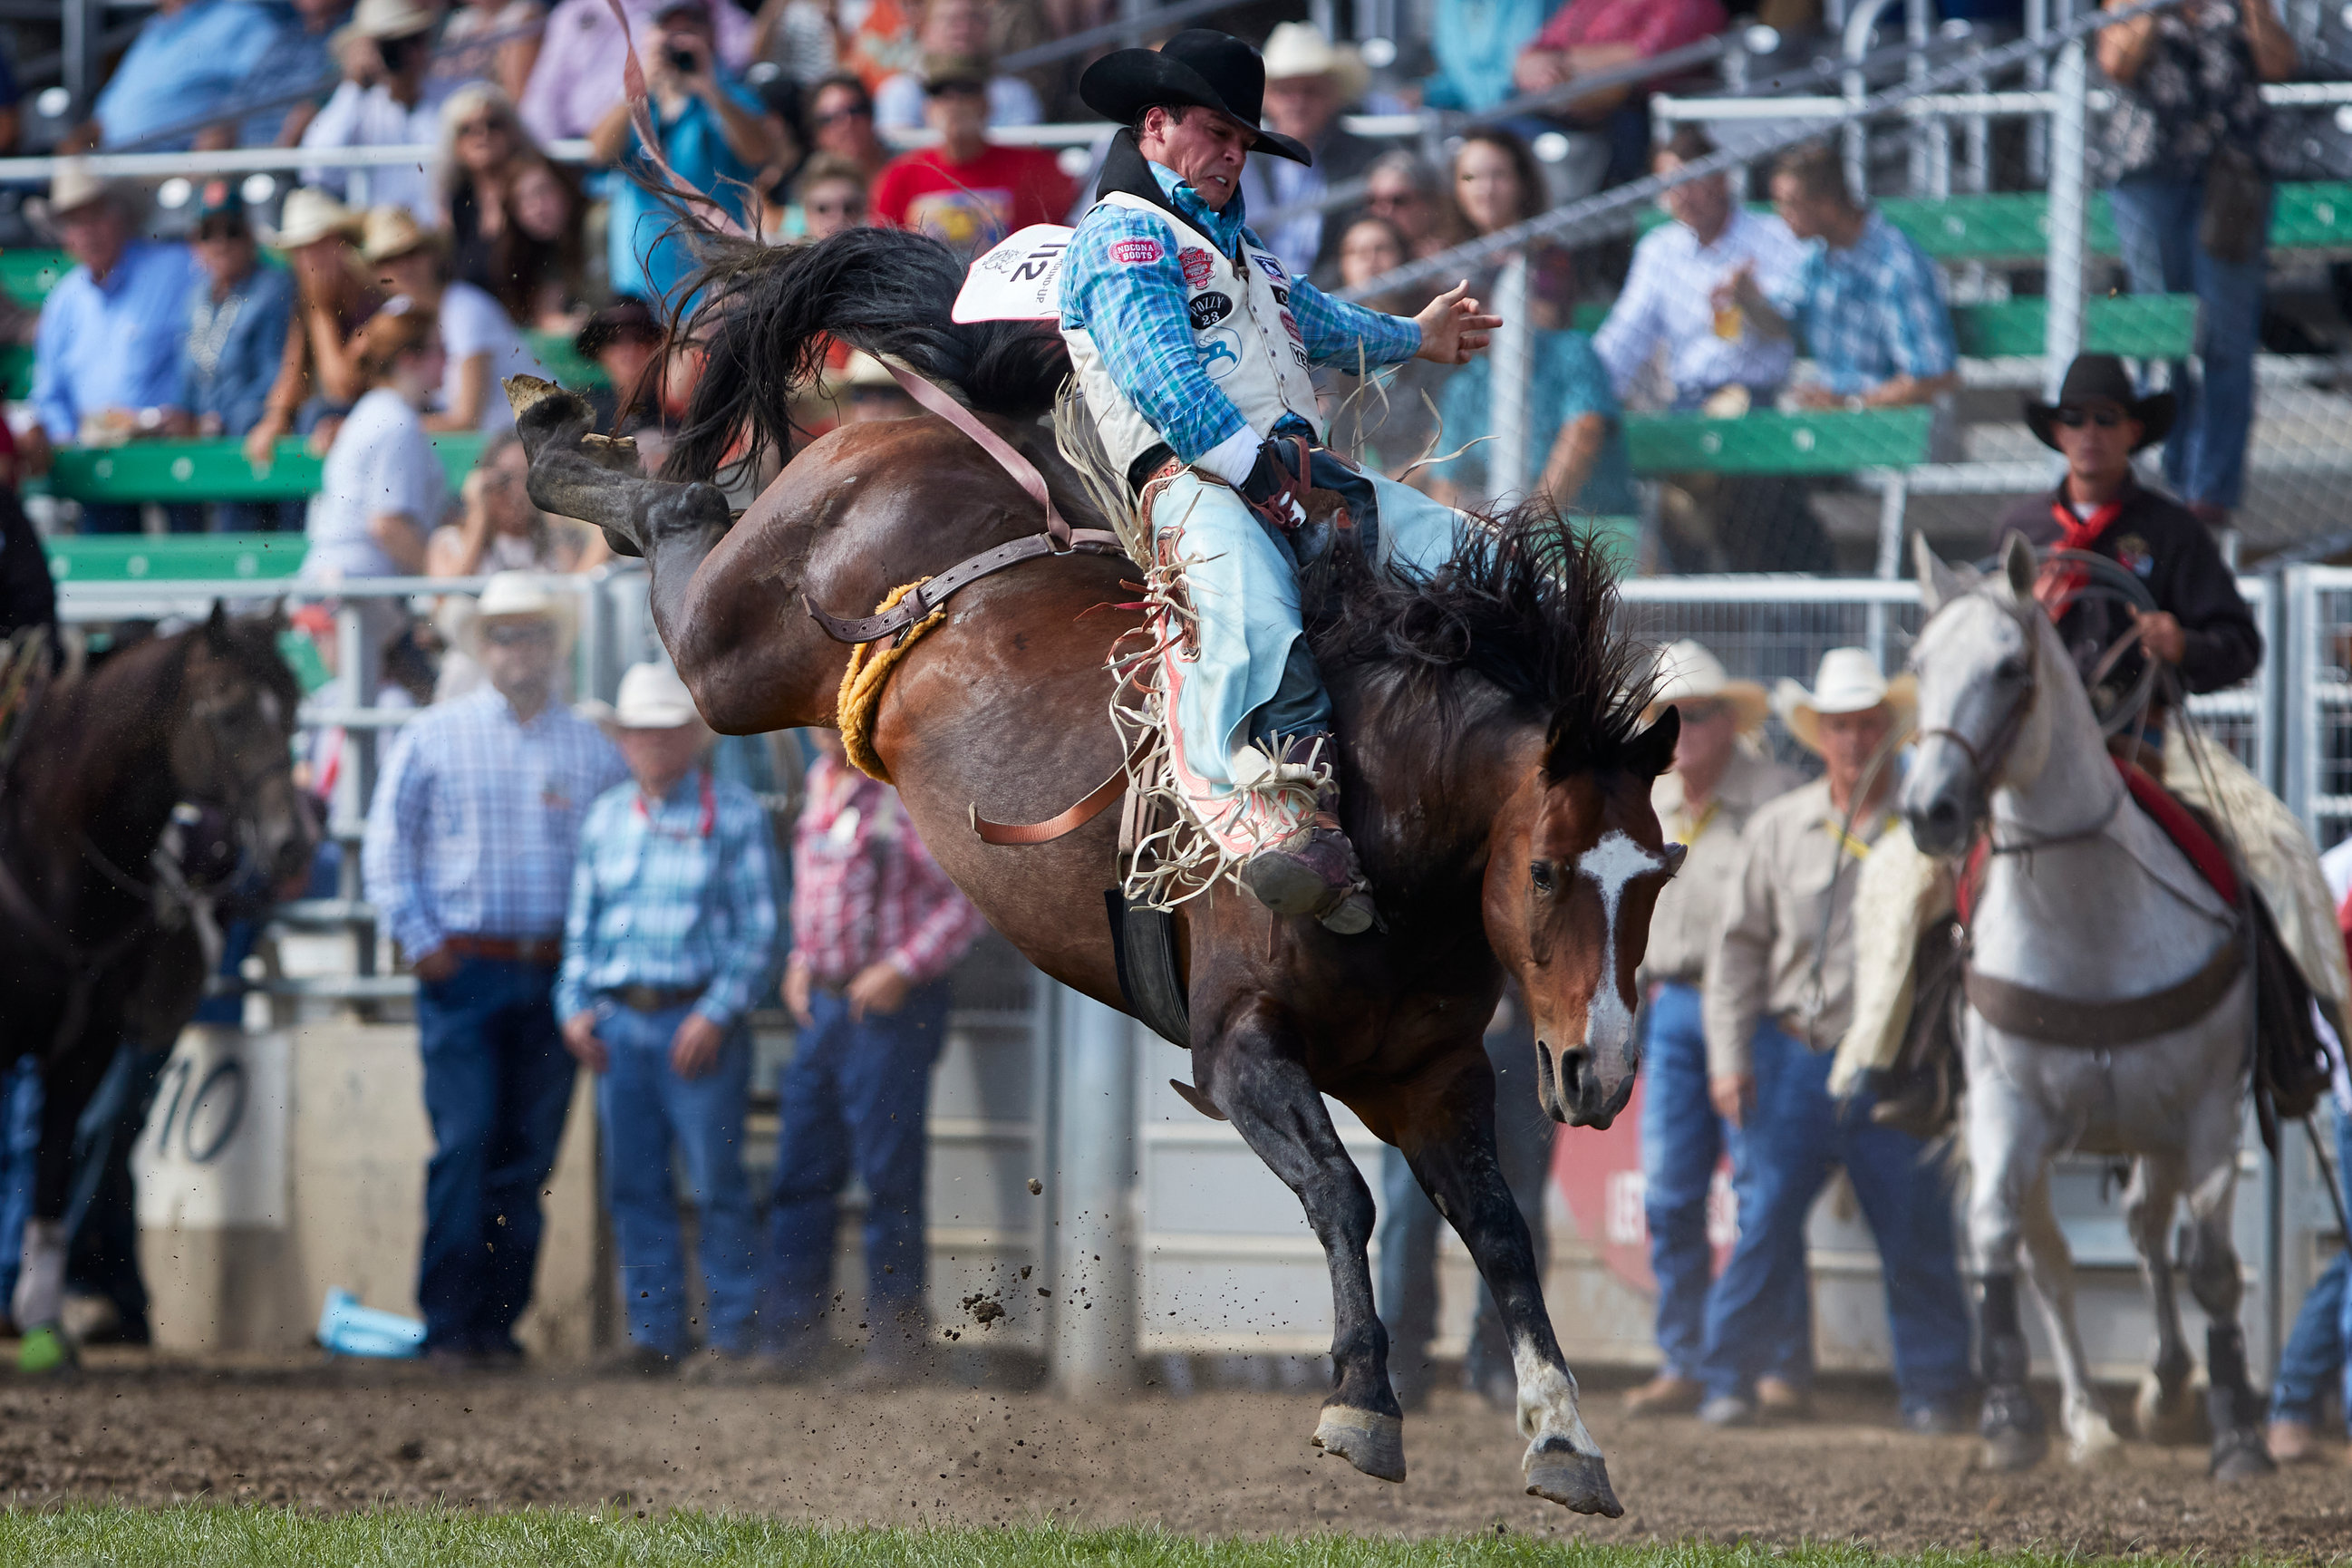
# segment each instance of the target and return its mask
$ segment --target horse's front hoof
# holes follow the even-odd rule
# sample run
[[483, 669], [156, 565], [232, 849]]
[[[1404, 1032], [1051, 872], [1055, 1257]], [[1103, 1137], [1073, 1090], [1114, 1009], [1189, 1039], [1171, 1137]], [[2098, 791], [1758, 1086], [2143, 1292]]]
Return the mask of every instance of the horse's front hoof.
[[1312, 1443], [1327, 1453], [1346, 1458], [1361, 1472], [1387, 1481], [1402, 1483], [1407, 1475], [1403, 1448], [1402, 1417], [1353, 1407], [1334, 1405], [1324, 1407]]
[[1597, 1454], [1586, 1455], [1565, 1448], [1531, 1453], [1525, 1464], [1526, 1493], [1558, 1503], [1576, 1512], [1619, 1518], [1624, 1511], [1610, 1483], [1603, 1457]]
[[2142, 1440], [2161, 1446], [2180, 1446], [2197, 1441], [2203, 1402], [2187, 1378], [2169, 1387], [2157, 1373], [2145, 1373], [2135, 1402], [2135, 1423]]
[[1990, 1471], [2007, 1473], [2030, 1469], [2040, 1462], [2046, 1453], [2048, 1442], [2045, 1433], [2012, 1427], [1982, 1434], [1980, 1454], [1981, 1468]]
[[2263, 1434], [2254, 1427], [2244, 1427], [2221, 1434], [2213, 1443], [2210, 1469], [2214, 1480], [2225, 1484], [2236, 1484], [2275, 1473], [2277, 1467], [2267, 1449]]

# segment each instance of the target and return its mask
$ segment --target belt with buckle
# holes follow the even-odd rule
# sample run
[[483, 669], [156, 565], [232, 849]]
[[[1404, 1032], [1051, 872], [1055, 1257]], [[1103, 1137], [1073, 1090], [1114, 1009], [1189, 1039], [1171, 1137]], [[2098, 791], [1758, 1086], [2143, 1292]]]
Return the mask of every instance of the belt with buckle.
[[539, 938], [517, 938], [473, 935], [449, 935], [441, 945], [459, 956], [499, 962], [517, 963], [540, 967], [555, 967], [562, 963], [563, 940], [560, 935]]
[[632, 984], [604, 993], [632, 1011], [643, 1014], [656, 1014], [688, 1005], [698, 1000], [706, 988], [702, 985], [667, 988]]

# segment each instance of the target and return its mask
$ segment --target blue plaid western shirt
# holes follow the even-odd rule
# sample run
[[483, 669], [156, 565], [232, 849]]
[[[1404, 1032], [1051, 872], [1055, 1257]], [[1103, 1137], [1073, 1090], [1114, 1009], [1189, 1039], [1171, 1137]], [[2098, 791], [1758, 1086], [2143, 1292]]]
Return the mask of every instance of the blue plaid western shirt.
[[438, 948], [449, 935], [549, 939], [563, 929], [580, 824], [594, 799], [627, 775], [618, 752], [595, 726], [553, 700], [525, 724], [494, 689], [430, 708], [404, 728], [378, 780], [362, 847], [365, 891], [411, 963]]
[[[1106, 201], [1094, 206], [1082, 219], [1064, 257], [1061, 284], [1062, 326], [1091, 332], [1112, 381], [1187, 465], [1248, 428], [1243, 416], [1202, 370], [1187, 316], [1188, 294], [1171, 227], [1160, 215]], [[1301, 276], [1290, 280], [1288, 305], [1311, 360], [1352, 369], [1361, 363], [1377, 367], [1411, 359], [1421, 345], [1416, 323], [1329, 298]], [[1211, 211], [1174, 171], [1154, 163], [1149, 168], [1178, 214], [1230, 256], [1244, 234], [1263, 249], [1263, 240], [1247, 229], [1244, 200], [1238, 191], [1222, 211]], [[1158, 261], [1139, 265], [1113, 259], [1113, 247], [1130, 238], [1157, 240]], [[1322, 433], [1287, 416], [1276, 427], [1319, 440]]]
[[1814, 239], [1795, 271], [1777, 289], [1765, 279], [1769, 302], [1798, 331], [1816, 363], [1822, 382], [1833, 393], [1853, 396], [1898, 376], [1930, 379], [1954, 370], [1957, 355], [1942, 279], [1935, 264], [1911, 240], [1873, 210], [1853, 247], [1840, 251]]
[[696, 768], [658, 802], [646, 802], [634, 780], [599, 796], [582, 826], [565, 931], [565, 956], [555, 991], [557, 1016], [565, 1019], [591, 1007], [598, 994], [635, 984], [667, 990], [702, 989], [694, 1010], [723, 1028], [743, 1016], [765, 989], [773, 966], [778, 924], [774, 844], [766, 814], [750, 791]]

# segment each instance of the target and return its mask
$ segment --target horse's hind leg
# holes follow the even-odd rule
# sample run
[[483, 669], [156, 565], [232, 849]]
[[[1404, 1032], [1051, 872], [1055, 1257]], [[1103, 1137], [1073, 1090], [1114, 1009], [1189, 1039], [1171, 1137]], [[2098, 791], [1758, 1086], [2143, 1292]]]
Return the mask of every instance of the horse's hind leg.
[[2062, 1385], [2062, 1426], [2069, 1440], [2069, 1456], [2076, 1464], [2090, 1464], [2120, 1452], [2120, 1441], [2091, 1390], [2087, 1360], [2076, 1321], [2071, 1255], [2052, 1207], [2047, 1170], [2027, 1195], [2022, 1214], [2024, 1262], [2051, 1334]]
[[1194, 1058], [1199, 1084], [1266, 1165], [1297, 1194], [1327, 1257], [1334, 1295], [1334, 1391], [1326, 1403], [1312, 1441], [1368, 1474], [1397, 1483], [1405, 1479], [1402, 1411], [1388, 1379], [1386, 1331], [1375, 1311], [1368, 1252], [1376, 1215], [1372, 1195], [1333, 1127], [1321, 1097], [1302, 1064], [1287, 1049], [1287, 1032], [1260, 1008], [1250, 1012]]
[[2182, 1329], [2170, 1257], [2169, 1228], [2183, 1184], [2182, 1164], [2177, 1152], [2144, 1154], [2137, 1160], [2124, 1197], [2126, 1224], [2141, 1259], [2143, 1278], [2150, 1297], [2157, 1332], [2156, 1356], [2138, 1390], [2135, 1404], [2136, 1426], [2144, 1440], [2163, 1445], [2183, 1444], [2194, 1434], [2195, 1412], [2188, 1393], [2194, 1366]]
[[1504, 1177], [1496, 1152], [1492, 1080], [1484, 1073], [1465, 1073], [1455, 1087], [1450, 1113], [1439, 1123], [1448, 1131], [1405, 1150], [1412, 1169], [1435, 1205], [1460, 1235], [1482, 1273], [1509, 1337], [1517, 1378], [1518, 1427], [1530, 1442], [1522, 1462], [1528, 1492], [1581, 1512], [1618, 1518], [1623, 1511], [1609, 1481], [1604, 1458], [1580, 1417], [1577, 1385], [1558, 1345], [1543, 1300], [1530, 1234]]
[[2251, 1385], [2239, 1316], [2243, 1284], [2231, 1236], [2238, 1135], [2236, 1100], [2231, 1097], [2206, 1119], [2219, 1124], [2225, 1116], [2228, 1123], [2204, 1131], [2222, 1135], [2200, 1141], [2210, 1146], [2200, 1149], [2189, 1197], [2189, 1224], [2188, 1249], [2182, 1260], [2190, 1289], [2209, 1320], [2207, 1334], [2208, 1410], [2212, 1435], [2210, 1470], [2217, 1479], [2231, 1483], [2274, 1471], [2261, 1428], [2264, 1405]]

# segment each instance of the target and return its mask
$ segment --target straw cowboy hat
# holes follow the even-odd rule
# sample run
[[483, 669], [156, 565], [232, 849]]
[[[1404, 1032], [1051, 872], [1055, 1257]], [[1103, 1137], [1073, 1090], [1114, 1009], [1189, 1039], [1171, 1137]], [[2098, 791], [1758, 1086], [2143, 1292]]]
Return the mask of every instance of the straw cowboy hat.
[[1304, 144], [1260, 125], [1266, 69], [1259, 55], [1241, 39], [1213, 29], [1190, 28], [1178, 32], [1157, 49], [1132, 47], [1113, 51], [1087, 68], [1079, 82], [1079, 95], [1087, 106], [1118, 125], [1132, 126], [1147, 108], [1158, 105], [1195, 105], [1211, 109], [1239, 122], [1256, 135], [1252, 148], [1311, 166], [1313, 155]]
[[330, 192], [313, 187], [299, 187], [287, 195], [277, 228], [263, 230], [263, 238], [274, 250], [289, 251], [331, 237], [357, 237], [362, 220]]
[[1330, 77], [1339, 101], [1348, 104], [1361, 97], [1370, 85], [1370, 71], [1354, 47], [1334, 46], [1312, 23], [1286, 22], [1274, 27], [1262, 50], [1267, 81], [1314, 77]]
[[572, 596], [552, 587], [549, 578], [540, 574], [508, 570], [489, 576], [461, 636], [465, 650], [477, 658], [481, 658], [481, 635], [491, 624], [532, 619], [545, 620], [553, 626], [559, 658], [570, 647], [575, 613]]
[[2113, 354], [2086, 354], [2076, 357], [2068, 367], [2056, 401], [2048, 405], [2029, 399], [2024, 407], [2024, 417], [2032, 432], [2048, 447], [2059, 449], [2053, 428], [2060, 408], [2095, 400], [2116, 403], [2143, 429], [2132, 450], [2137, 451], [2164, 440], [2173, 423], [2177, 401], [2169, 392], [2140, 397], [2121, 359]]
[[1910, 730], [1916, 707], [1916, 679], [1906, 672], [1890, 681], [1881, 673], [1876, 659], [1865, 649], [1855, 647], [1832, 648], [1823, 655], [1814, 687], [1811, 691], [1796, 680], [1783, 677], [1775, 692], [1775, 705], [1790, 733], [1809, 750], [1820, 753], [1819, 721], [1822, 716], [1860, 713], [1883, 705], [1890, 709], [1897, 732]]
[[438, 22], [434, 11], [417, 0], [360, 0], [349, 23], [336, 33], [331, 44], [338, 48], [348, 38], [390, 39], [410, 37], [431, 31]]
[[1719, 702], [1730, 708], [1737, 717], [1738, 732], [1744, 736], [1758, 733], [1770, 710], [1770, 699], [1760, 682], [1731, 679], [1724, 665], [1708, 648], [1693, 639], [1683, 639], [1660, 651], [1656, 666], [1660, 682], [1644, 718], [1648, 720], [1671, 703]]
[[407, 207], [397, 205], [382, 205], [368, 209], [362, 225], [361, 253], [363, 261], [373, 266], [427, 247], [438, 247], [442, 242], [440, 232], [422, 226]]
[[37, 225], [51, 229], [65, 215], [103, 200], [113, 200], [125, 213], [131, 212], [131, 197], [128, 187], [100, 175], [80, 161], [61, 162], [52, 177], [48, 195], [26, 201], [26, 209]]
[[701, 722], [699, 712], [688, 688], [667, 662], [647, 661], [632, 666], [623, 676], [613, 704], [583, 704], [583, 709], [593, 708], [595, 720], [608, 731], [669, 730]]

